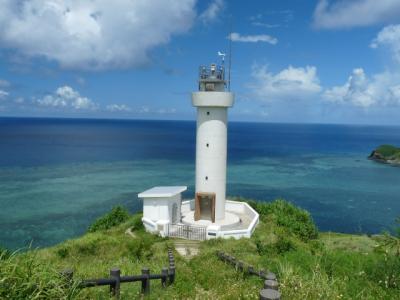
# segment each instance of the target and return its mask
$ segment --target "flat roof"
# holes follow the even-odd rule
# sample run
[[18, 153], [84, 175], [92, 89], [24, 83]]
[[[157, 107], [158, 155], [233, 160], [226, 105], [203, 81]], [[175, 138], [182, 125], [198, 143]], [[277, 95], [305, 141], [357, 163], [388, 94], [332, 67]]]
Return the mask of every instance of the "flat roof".
[[157, 186], [143, 192], [139, 194], [138, 195], [139, 198], [158, 198], [162, 197], [164, 198], [168, 197], [172, 197], [187, 190], [187, 186]]

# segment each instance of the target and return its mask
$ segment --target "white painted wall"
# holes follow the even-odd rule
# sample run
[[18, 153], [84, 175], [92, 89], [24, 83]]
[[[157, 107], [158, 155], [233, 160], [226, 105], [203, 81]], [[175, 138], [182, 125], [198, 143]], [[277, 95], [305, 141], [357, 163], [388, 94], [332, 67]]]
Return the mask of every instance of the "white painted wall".
[[161, 221], [159, 220], [165, 221], [172, 222], [172, 209], [173, 203], [176, 203], [178, 207], [178, 219], [180, 219], [180, 210], [181, 194], [178, 194], [172, 197], [154, 198], [143, 198], [143, 217], [148, 220], [152, 220], [154, 222]]
[[196, 146], [196, 192], [208, 192], [216, 194], [216, 209], [215, 216], [216, 220], [224, 219], [225, 215], [226, 179], [227, 151], [227, 108], [233, 105], [233, 94], [228, 92], [195, 92], [192, 95], [193, 106], [197, 106], [197, 123]]

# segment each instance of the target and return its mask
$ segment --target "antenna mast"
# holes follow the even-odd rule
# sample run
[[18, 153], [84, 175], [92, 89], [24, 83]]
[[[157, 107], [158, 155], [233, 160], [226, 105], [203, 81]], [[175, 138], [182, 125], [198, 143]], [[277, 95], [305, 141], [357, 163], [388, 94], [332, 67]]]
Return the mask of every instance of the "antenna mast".
[[230, 25], [229, 42], [229, 55], [228, 78], [228, 91], [230, 91], [231, 81], [231, 66], [232, 48], [232, 17], [231, 15], [230, 21]]

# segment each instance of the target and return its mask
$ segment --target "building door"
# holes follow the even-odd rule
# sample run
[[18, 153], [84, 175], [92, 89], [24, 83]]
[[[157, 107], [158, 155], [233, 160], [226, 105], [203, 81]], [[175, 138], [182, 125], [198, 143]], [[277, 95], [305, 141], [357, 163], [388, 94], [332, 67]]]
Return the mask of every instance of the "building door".
[[198, 192], [197, 194], [196, 192], [195, 205], [195, 212], [194, 217], [195, 221], [202, 220], [210, 220], [213, 224], [215, 221], [215, 193], [206, 193]]

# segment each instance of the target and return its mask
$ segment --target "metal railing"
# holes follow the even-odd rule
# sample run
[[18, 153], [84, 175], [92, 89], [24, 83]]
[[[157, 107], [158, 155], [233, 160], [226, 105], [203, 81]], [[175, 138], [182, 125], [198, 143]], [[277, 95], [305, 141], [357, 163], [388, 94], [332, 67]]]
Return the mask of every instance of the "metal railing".
[[225, 75], [224, 74], [224, 68], [223, 66], [211, 65], [211, 67], [205, 66], [200, 66], [199, 69], [199, 78], [200, 80], [211, 79], [215, 79], [224, 80]]
[[188, 239], [193, 240], [199, 240], [201, 241], [206, 239], [206, 235], [207, 231], [205, 226], [200, 226], [180, 224], [167, 224], [166, 236], [173, 237]]
[[[110, 286], [110, 294], [117, 299], [121, 298], [120, 297], [120, 284], [128, 282], [141, 282], [141, 294], [150, 294], [150, 280], [161, 280], [161, 286], [164, 288], [171, 284], [173, 284], [175, 280], [175, 262], [172, 250], [168, 249], [169, 268], [163, 267], [160, 274], [151, 274], [150, 269], [146, 267], [142, 268], [140, 275], [121, 276], [120, 269], [118, 268], [113, 268], [110, 270], [110, 274], [109, 278], [89, 279], [82, 280], [79, 284], [79, 288], [87, 288], [101, 286]], [[73, 284], [73, 270], [68, 269], [61, 272], [61, 274], [67, 284]]]

